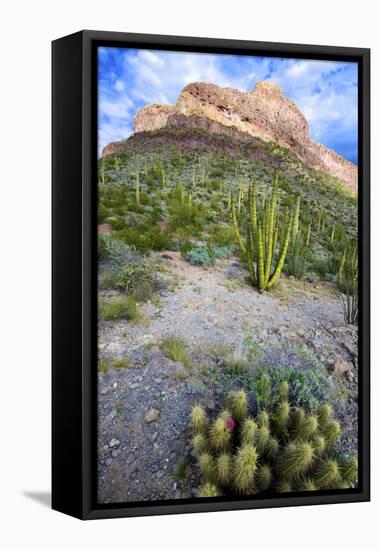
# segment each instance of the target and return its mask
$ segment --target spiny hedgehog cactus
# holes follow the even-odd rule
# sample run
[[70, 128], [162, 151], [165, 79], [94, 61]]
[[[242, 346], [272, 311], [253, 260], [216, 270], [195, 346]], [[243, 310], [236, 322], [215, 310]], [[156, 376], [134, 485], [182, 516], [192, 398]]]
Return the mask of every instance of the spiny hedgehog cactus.
[[222, 495], [254, 494], [265, 492], [313, 491], [354, 487], [357, 483], [358, 471], [358, 462], [355, 456], [341, 460], [337, 459], [336, 444], [341, 433], [340, 423], [333, 418], [333, 411], [331, 405], [323, 404], [314, 414], [301, 408], [291, 406], [288, 384], [282, 382], [277, 389], [271, 409], [262, 409], [256, 417], [249, 415], [247, 394], [243, 391], [234, 391], [227, 396], [225, 407], [214, 420], [208, 420], [204, 410], [199, 404], [194, 407], [191, 416], [193, 435], [192, 441], [203, 483], [198, 492], [198, 497], [214, 497]]

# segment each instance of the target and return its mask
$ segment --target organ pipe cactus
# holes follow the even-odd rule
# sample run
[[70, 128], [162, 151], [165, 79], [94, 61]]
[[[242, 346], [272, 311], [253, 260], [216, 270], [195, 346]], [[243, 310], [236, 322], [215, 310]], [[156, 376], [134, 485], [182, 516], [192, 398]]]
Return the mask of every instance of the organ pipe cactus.
[[135, 190], [136, 204], [139, 205], [140, 203], [140, 163], [138, 159], [137, 162], [135, 178]]
[[306, 265], [305, 255], [309, 246], [311, 225], [308, 226], [307, 234], [303, 236], [300, 226], [300, 196], [298, 196], [296, 202], [294, 214], [294, 219], [292, 229], [291, 241], [288, 254], [287, 267], [287, 272], [295, 277], [299, 279], [303, 277]]
[[291, 406], [288, 384], [283, 383], [273, 389], [273, 401], [269, 408], [260, 411], [255, 419], [250, 413], [247, 396], [243, 390], [230, 392], [225, 401], [225, 407], [214, 420], [208, 420], [204, 410], [200, 405], [195, 405], [192, 411], [191, 420], [193, 435], [192, 441], [202, 482], [198, 492], [199, 497], [216, 497], [222, 495], [249, 495], [253, 494], [298, 491], [310, 492], [327, 489], [342, 489], [356, 486], [358, 475], [358, 461], [356, 457], [337, 459], [336, 444], [342, 430], [337, 420], [333, 419], [333, 412], [330, 405], [323, 403], [315, 413]]
[[[258, 212], [256, 184], [254, 180], [249, 187], [246, 226], [246, 240], [242, 238], [239, 224], [235, 207], [232, 200], [232, 220], [238, 243], [242, 252], [246, 256], [247, 264], [252, 283], [261, 292], [269, 289], [276, 284], [280, 277], [286, 257], [290, 242], [294, 218], [294, 209], [290, 211], [288, 218], [280, 220], [278, 193], [279, 176], [276, 176], [271, 196], [265, 198], [260, 212]], [[282, 238], [278, 239], [281, 233]]]
[[101, 158], [100, 169], [100, 181], [104, 186], [105, 182], [105, 164], [104, 157]]

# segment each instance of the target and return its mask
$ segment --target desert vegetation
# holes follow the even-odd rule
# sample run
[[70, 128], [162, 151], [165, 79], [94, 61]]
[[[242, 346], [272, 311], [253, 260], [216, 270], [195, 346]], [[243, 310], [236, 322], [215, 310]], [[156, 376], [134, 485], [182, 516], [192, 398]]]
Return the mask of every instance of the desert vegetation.
[[[105, 225], [110, 234], [107, 239], [110, 247], [125, 244], [141, 255], [163, 250], [179, 250], [184, 258], [195, 266], [210, 267], [219, 259], [238, 254], [246, 266], [252, 283], [260, 291], [268, 290], [277, 283], [282, 273], [299, 279], [324, 280], [333, 283], [341, 295], [341, 306], [345, 313], [346, 322], [355, 323], [357, 318], [357, 253], [356, 248], [357, 218], [356, 197], [330, 176], [312, 170], [293, 158], [289, 152], [276, 146], [268, 162], [202, 152], [190, 153], [170, 152], [169, 148], [159, 151], [102, 158], [99, 162], [99, 197], [98, 220], [100, 225]], [[267, 149], [268, 145], [256, 142], [256, 149]], [[100, 243], [100, 258], [105, 248], [102, 236]]]
[[[236, 148], [231, 137], [212, 136], [222, 147], [186, 147], [186, 132], [173, 127], [151, 132], [155, 138], [139, 136], [122, 151], [99, 159], [98, 204], [99, 368], [100, 392], [99, 489], [103, 501], [132, 500], [316, 490], [353, 487], [357, 474], [357, 444], [356, 421], [357, 390], [356, 325], [358, 321], [357, 196], [331, 176], [308, 167], [281, 146], [254, 139]], [[206, 138], [202, 130], [190, 130], [200, 141]], [[130, 438], [125, 437], [131, 425]]]
[[[357, 483], [358, 469], [357, 457], [353, 456], [346, 460], [339, 460], [336, 446], [341, 430], [339, 422], [333, 419], [332, 407], [324, 402], [315, 413], [291, 405], [288, 383], [281, 382], [266, 404], [267, 408], [257, 407], [255, 416], [250, 414], [248, 396], [243, 390], [230, 392], [227, 397], [222, 412], [213, 420], [208, 419], [205, 410], [199, 405], [195, 405], [192, 410], [193, 445], [202, 481], [198, 494], [199, 497], [214, 497], [223, 494], [253, 494], [270, 492], [313, 491], [324, 489], [337, 489], [353, 487]], [[270, 380], [266, 375], [264, 383], [270, 388]]]

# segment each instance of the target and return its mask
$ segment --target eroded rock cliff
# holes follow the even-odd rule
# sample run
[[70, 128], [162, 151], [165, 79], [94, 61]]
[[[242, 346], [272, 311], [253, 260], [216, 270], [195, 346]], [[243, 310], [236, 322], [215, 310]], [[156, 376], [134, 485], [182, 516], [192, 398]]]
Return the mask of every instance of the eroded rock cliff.
[[[201, 128], [215, 134], [226, 134], [240, 141], [251, 136], [276, 143], [287, 148], [301, 160], [313, 168], [324, 171], [338, 178], [351, 190], [357, 191], [357, 167], [328, 148], [310, 139], [307, 120], [294, 102], [284, 96], [279, 86], [270, 82], [258, 82], [252, 92], [246, 92], [231, 88], [222, 88], [214, 84], [196, 82], [186, 86], [179, 95], [175, 105], [155, 104], [145, 106], [136, 115], [134, 121], [134, 133], [154, 131], [164, 127], [193, 128]], [[109, 144], [103, 151], [104, 155], [114, 153], [116, 144]]]

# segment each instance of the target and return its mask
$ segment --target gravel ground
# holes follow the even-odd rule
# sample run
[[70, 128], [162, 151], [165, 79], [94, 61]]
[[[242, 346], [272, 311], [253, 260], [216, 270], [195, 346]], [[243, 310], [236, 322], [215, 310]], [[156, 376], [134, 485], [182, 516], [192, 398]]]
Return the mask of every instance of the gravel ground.
[[[158, 306], [152, 303], [141, 306], [145, 317], [142, 323], [134, 324], [122, 320], [99, 323], [99, 354], [101, 358], [128, 358], [130, 367], [113, 369], [99, 375], [98, 498], [100, 502], [120, 502], [193, 497], [198, 480], [189, 443], [188, 420], [194, 402], [202, 402], [211, 414], [217, 410], [230, 382], [228, 378], [209, 379], [199, 367], [212, 365], [225, 346], [236, 349], [244, 346], [247, 337], [266, 349], [265, 363], [275, 365], [280, 352], [281, 362], [292, 359], [287, 350], [292, 347], [308, 349], [323, 365], [343, 396], [336, 404], [336, 414], [346, 429], [341, 448], [345, 452], [355, 450], [357, 445], [357, 370], [356, 327], [345, 327], [340, 304], [334, 295], [332, 284], [324, 283], [315, 284], [282, 277], [279, 286], [270, 293], [260, 294], [249, 285], [236, 259], [218, 261], [215, 267], [205, 270], [184, 262], [178, 253], [170, 252], [164, 255], [165, 276], [177, 281], [176, 289], [162, 293]], [[167, 359], [157, 345], [167, 335], [182, 336], [188, 344], [192, 362], [197, 366], [191, 369]]]

